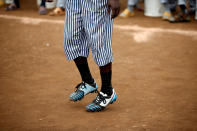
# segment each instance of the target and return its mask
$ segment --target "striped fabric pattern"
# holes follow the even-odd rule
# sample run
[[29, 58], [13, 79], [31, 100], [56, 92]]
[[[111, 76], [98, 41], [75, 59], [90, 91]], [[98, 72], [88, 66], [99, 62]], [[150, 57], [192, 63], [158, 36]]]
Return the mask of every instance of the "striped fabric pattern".
[[113, 21], [111, 18], [111, 14], [110, 16], [107, 12], [107, 1], [109, 0], [66, 0], [66, 13], [65, 22], [64, 39], [65, 37], [64, 44], [65, 53], [66, 55], [68, 60], [72, 60], [80, 56], [88, 57], [89, 55], [89, 49], [91, 49], [93, 58], [98, 66], [103, 66], [113, 61], [112, 49], [111, 44], [112, 46], [112, 37]]

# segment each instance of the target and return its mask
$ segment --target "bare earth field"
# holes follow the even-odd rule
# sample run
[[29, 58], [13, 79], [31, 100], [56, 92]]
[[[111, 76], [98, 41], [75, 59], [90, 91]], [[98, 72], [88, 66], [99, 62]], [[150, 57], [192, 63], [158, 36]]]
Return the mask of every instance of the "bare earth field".
[[[69, 101], [69, 94], [74, 91], [74, 87], [81, 81], [79, 74], [73, 62], [66, 61], [63, 48], [64, 30], [64, 16], [59, 17], [41, 16], [37, 14], [36, 4], [29, 0], [23, 0], [21, 9], [14, 12], [5, 12], [3, 8], [0, 8], [0, 131], [14, 130], [21, 131], [26, 130], [39, 131], [43, 130], [47, 131], [66, 130], [76, 131], [91, 130], [106, 131], [110, 130], [117, 131], [197, 131], [197, 21], [192, 20], [190, 23], [185, 23], [171, 24], [158, 18], [152, 18], [143, 16], [143, 12], [136, 12], [136, 16], [132, 18], [126, 19], [117, 18], [114, 24], [113, 47], [114, 56], [113, 71], [113, 84], [118, 96], [118, 100], [101, 113], [87, 113], [84, 107], [88, 104], [95, 98], [96, 94], [91, 94], [86, 97], [82, 101], [75, 103]], [[100, 86], [100, 77], [98, 68], [90, 54], [89, 63], [93, 75]]]

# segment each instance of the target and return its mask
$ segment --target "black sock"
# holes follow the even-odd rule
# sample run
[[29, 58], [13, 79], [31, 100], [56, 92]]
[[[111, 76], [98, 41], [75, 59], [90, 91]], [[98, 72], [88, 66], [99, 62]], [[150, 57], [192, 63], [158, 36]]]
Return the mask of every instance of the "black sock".
[[111, 81], [112, 77], [112, 64], [110, 63], [105, 66], [100, 67], [100, 72], [102, 84], [101, 88], [101, 92], [102, 92], [108, 95], [109, 96], [113, 95], [112, 94], [112, 85]]
[[93, 79], [91, 74], [89, 68], [88, 64], [87, 59], [86, 57], [79, 57], [75, 59], [74, 60], [74, 61], [80, 73], [82, 80], [83, 81], [89, 84], [94, 84], [94, 79]]
[[184, 14], [186, 13], [186, 6], [184, 5], [180, 5], [181, 12]]
[[41, 2], [40, 6], [41, 6], [45, 7], [46, 5], [45, 0], [41, 0]]

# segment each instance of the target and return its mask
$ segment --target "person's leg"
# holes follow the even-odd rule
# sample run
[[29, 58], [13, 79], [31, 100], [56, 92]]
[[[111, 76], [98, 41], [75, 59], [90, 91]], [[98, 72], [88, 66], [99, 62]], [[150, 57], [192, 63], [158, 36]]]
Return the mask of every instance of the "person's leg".
[[65, 15], [65, 1], [67, 0], [57, 0], [56, 8], [48, 14], [51, 16], [54, 16]]
[[112, 81], [111, 83], [112, 75], [112, 63], [110, 63], [104, 66], [100, 66], [99, 68], [100, 68], [101, 81], [102, 83], [101, 88], [101, 92], [102, 92], [108, 95], [109, 96], [113, 95], [112, 94]]
[[65, 9], [64, 8], [56, 7], [56, 8], [48, 14], [51, 16], [56, 16], [65, 15]]
[[183, 22], [189, 22], [190, 21], [190, 17], [188, 11], [186, 7], [186, 0], [177, 0], [177, 4], [180, 8], [180, 12], [175, 12], [174, 10], [173, 14], [173, 18], [172, 16], [170, 20], [168, 20], [172, 23]]
[[[172, 17], [170, 17], [169, 22], [174, 23], [182, 21], [182, 19], [178, 13], [177, 14], [177, 10], [176, 6], [177, 7], [179, 0], [169, 0], [170, 2], [171, 8], [170, 9], [172, 13]], [[173, 4], [175, 4], [176, 5], [175, 8], [172, 8]]]
[[184, 0], [178, 0], [178, 4], [180, 8], [182, 13], [185, 14], [186, 12], [186, 1]]
[[87, 59], [86, 57], [76, 57], [78, 58], [74, 59], [74, 61], [78, 69], [78, 71], [79, 71], [83, 82], [90, 84], [94, 84], [94, 80], [90, 72], [88, 64]]
[[126, 9], [120, 14], [120, 17], [126, 18], [134, 16], [134, 7], [136, 4], [136, 0], [128, 0], [128, 4]]
[[197, 20], [197, 2], [196, 0], [196, 4], [195, 13], [195, 20]]
[[62, 9], [63, 11], [65, 8], [65, 4], [66, 0], [57, 0], [57, 4], [56, 7], [58, 7]]
[[171, 13], [172, 13], [176, 12], [177, 2], [177, 0], [168, 0], [169, 5]]
[[63, 0], [64, 4], [63, 5], [65, 6], [63, 6], [65, 10], [66, 4], [66, 0]]
[[189, 12], [186, 6], [186, 0], [178, 0], [178, 4], [181, 10], [181, 13], [179, 14], [182, 19], [181, 22], [189, 22], [190, 20]]
[[41, 0], [41, 2], [40, 6], [46, 7], [46, 0]]
[[139, 11], [144, 11], [144, 10], [140, 5], [140, 0], [136, 0], [135, 8]]
[[88, 43], [86, 34], [84, 29], [83, 24], [81, 13], [81, 0], [77, 0], [73, 1], [69, 1], [66, 5], [66, 15], [65, 22], [64, 47], [65, 53], [68, 60], [74, 60], [75, 63], [78, 69], [82, 79], [82, 82], [80, 83], [76, 86], [76, 90], [72, 93], [71, 92], [70, 99], [72, 101], [76, 101], [80, 100], [85, 97], [84, 96], [97, 90], [98, 87], [96, 83], [92, 77], [88, 66], [87, 59], [87, 58], [89, 54], [89, 45]]
[[195, 14], [196, 6], [196, 0], [189, 0], [189, 13], [191, 14]]
[[170, 12], [170, 8], [168, 0], [161, 0], [159, 1], [163, 4], [165, 12]]
[[178, 4], [180, 8], [182, 13], [185, 14], [189, 13], [188, 12], [186, 6], [186, 0], [178, 0]]
[[100, 66], [99, 69], [100, 67], [101, 83], [102, 81], [101, 89], [96, 98], [97, 99], [94, 99], [92, 103], [86, 106], [86, 110], [90, 112], [98, 112], [104, 110], [109, 104], [113, 104], [114, 101], [116, 101], [117, 97], [115, 90], [112, 87], [112, 81], [111, 83], [112, 77], [112, 64], [110, 61], [110, 63], [104, 66]]
[[134, 10], [134, 6], [136, 5], [137, 1], [135, 0], [128, 0], [128, 8], [130, 12], [133, 12]]
[[[112, 46], [112, 40], [113, 20], [111, 19], [111, 15], [107, 12], [107, 8], [103, 8], [103, 7], [107, 7], [107, 0], [103, 0], [103, 2], [97, 4], [95, 0], [91, 0], [92, 3], [86, 2], [83, 3], [83, 7], [87, 7], [83, 8], [82, 12], [84, 23], [84, 29], [86, 30], [88, 38], [90, 42], [90, 47], [92, 51], [92, 55], [97, 65], [99, 66], [101, 79], [101, 89], [96, 98], [93, 102], [86, 107], [87, 111], [94, 112], [100, 111], [102, 110], [110, 104], [111, 104], [115, 101], [117, 97], [115, 91], [112, 87], [111, 78], [112, 80], [112, 63], [113, 59]], [[92, 9], [92, 11], [89, 11], [93, 5], [95, 6], [95, 9]]]
[[41, 15], [46, 15], [47, 13], [46, 4], [46, 0], [41, 0], [41, 2], [38, 13]]
[[73, 92], [70, 96], [70, 100], [72, 101], [76, 101], [80, 100], [86, 95], [90, 93], [92, 93], [96, 91], [97, 91], [98, 86], [97, 85], [90, 72], [88, 64], [87, 59], [88, 58], [80, 56], [75, 59], [74, 60], [75, 63], [77, 67], [82, 79], [82, 83], [78, 84], [76, 88], [77, 88], [75, 92]]
[[164, 12], [162, 18], [164, 20], [169, 20], [172, 15], [171, 12], [170, 7], [169, 0], [160, 0], [160, 1], [164, 7]]
[[6, 7], [5, 10], [8, 11], [16, 10], [16, 9], [20, 8], [20, 4], [19, 0], [14, 0], [13, 3]]

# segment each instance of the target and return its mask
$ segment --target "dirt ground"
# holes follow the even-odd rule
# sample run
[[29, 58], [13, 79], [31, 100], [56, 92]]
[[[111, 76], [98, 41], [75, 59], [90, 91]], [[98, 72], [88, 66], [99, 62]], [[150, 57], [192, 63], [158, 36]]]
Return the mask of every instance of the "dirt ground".
[[[0, 131], [15, 130], [19, 131], [28, 130], [36, 131], [39, 130], [53, 131], [60, 130], [93, 130], [106, 131], [110, 130], [121, 131], [197, 131], [197, 21], [192, 20], [192, 22], [188, 23], [171, 24], [158, 18], [152, 18], [143, 16], [143, 12], [136, 12], [136, 16], [132, 18], [126, 19], [117, 18], [114, 25], [113, 46], [114, 57], [113, 70], [113, 84], [118, 96], [118, 100], [101, 113], [87, 113], [84, 107], [88, 104], [95, 98], [96, 94], [91, 94], [86, 97], [82, 101], [75, 103], [69, 101], [69, 95], [73, 91], [75, 86], [81, 81], [79, 74], [73, 62], [66, 61], [63, 48], [64, 28], [64, 24], [60, 23], [64, 20], [64, 16], [57, 17], [43, 16], [38, 16], [36, 5], [32, 0], [23, 0], [21, 4], [22, 8], [14, 12], [5, 12], [3, 8], [0, 8], [0, 106]], [[17, 16], [17, 18], [27, 17], [30, 18], [62, 21], [59, 23], [52, 22], [30, 23], [13, 18], [5, 18], [5, 16]], [[99, 85], [100, 85], [99, 69], [90, 55], [88, 60], [93, 75]]]

